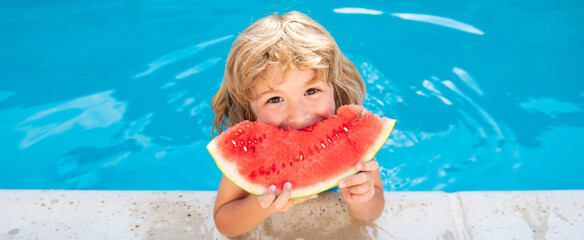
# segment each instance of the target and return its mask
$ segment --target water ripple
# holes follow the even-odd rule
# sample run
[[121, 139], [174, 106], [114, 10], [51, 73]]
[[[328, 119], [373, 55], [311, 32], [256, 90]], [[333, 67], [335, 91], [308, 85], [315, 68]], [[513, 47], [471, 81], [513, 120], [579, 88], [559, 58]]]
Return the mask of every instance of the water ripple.
[[214, 65], [222, 59], [223, 58], [215, 58], [207, 60], [206, 61], [198, 65], [183, 72], [179, 74], [174, 78], [179, 79], [185, 78], [194, 74], [196, 74], [205, 70]]
[[104, 128], [121, 120], [126, 109], [126, 103], [118, 101], [110, 95], [114, 92], [110, 90], [72, 100], [59, 105], [39, 112], [26, 119], [18, 125], [19, 130], [26, 132], [26, 136], [20, 141], [20, 148], [24, 149], [36, 143], [41, 140], [53, 135], [57, 135], [69, 130], [75, 126], [80, 126], [86, 129], [100, 128]]
[[149, 69], [144, 72], [137, 74], [133, 77], [134, 79], [142, 77], [146, 75], [150, 74], [161, 67], [176, 61], [193, 55], [206, 47], [223, 41], [229, 39], [233, 37], [233, 35], [228, 35], [230, 36], [225, 36], [220, 38], [207, 41], [198, 44], [194, 46], [191, 46], [171, 52], [156, 59], [152, 62], [148, 64]]
[[526, 101], [518, 103], [520, 107], [531, 113], [538, 111], [542, 113], [547, 115], [552, 118], [556, 118], [558, 116], [555, 114], [572, 113], [583, 112], [583, 109], [570, 102], [564, 102], [554, 99], [550, 97], [544, 97], [540, 98], [530, 98]]
[[343, 8], [336, 8], [332, 10], [336, 13], [347, 14], [360, 14], [375, 15], [379, 15], [383, 14], [383, 12], [378, 10], [375, 10], [363, 8], [358, 8], [347, 7]]
[[469, 24], [464, 23], [453, 19], [443, 17], [424, 14], [402, 13], [392, 13], [393, 16], [403, 19], [416, 21], [425, 22], [442, 26], [462, 31], [466, 32], [480, 35], [484, 35], [485, 33], [477, 28]]
[[474, 90], [480, 95], [483, 95], [483, 91], [470, 75], [464, 70], [456, 67], [454, 67], [453, 70], [454, 73], [459, 76], [460, 79], [470, 87]]

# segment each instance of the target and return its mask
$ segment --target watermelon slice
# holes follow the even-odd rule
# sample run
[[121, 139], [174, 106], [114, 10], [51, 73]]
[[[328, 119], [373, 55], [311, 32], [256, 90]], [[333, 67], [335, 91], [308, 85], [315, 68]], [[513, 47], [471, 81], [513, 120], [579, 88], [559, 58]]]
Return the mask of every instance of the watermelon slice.
[[356, 105], [349, 105], [338, 108], [337, 114], [306, 128], [298, 130], [294, 129], [283, 130], [267, 123], [244, 121], [228, 129], [210, 142], [207, 148], [218, 166], [225, 176], [238, 186], [248, 192], [257, 195], [261, 195], [265, 193], [270, 185], [276, 185], [278, 193], [286, 182], [292, 182], [291, 198], [297, 198], [312, 195], [329, 189], [337, 185], [340, 180], [346, 177], [357, 173], [356, 163], [371, 160], [384, 144], [391, 133], [396, 121], [392, 119], [382, 118], [369, 112], [363, 113], [364, 107]]

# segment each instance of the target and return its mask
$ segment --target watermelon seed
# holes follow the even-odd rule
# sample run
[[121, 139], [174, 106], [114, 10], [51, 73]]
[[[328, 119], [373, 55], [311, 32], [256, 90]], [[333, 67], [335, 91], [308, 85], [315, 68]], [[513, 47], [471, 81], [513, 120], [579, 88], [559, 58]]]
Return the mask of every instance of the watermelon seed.
[[342, 128], [347, 132], [348, 132], [348, 129], [345, 127]]
[[235, 141], [233, 139], [232, 141], [233, 144], [236, 148], [237, 145]]
[[247, 152], [247, 148], [248, 147], [244, 146], [243, 149], [246, 153]]
[[249, 128], [250, 127], [248, 124], [245, 126]]
[[303, 160], [303, 156], [302, 151], [299, 156], [300, 160]]
[[338, 137], [338, 135], [339, 134], [335, 133], [335, 136]]
[[320, 144], [324, 147], [322, 148], [326, 148], [325, 144], [323, 143]]
[[332, 143], [331, 139], [329, 138], [326, 139], [330, 142], [328, 143]]

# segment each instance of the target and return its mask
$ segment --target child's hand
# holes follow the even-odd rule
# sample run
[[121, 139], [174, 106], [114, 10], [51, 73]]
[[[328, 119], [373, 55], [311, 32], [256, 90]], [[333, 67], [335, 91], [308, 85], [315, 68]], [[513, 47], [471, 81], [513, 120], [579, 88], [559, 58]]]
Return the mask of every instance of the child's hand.
[[374, 180], [373, 172], [378, 169], [378, 165], [377, 161], [373, 160], [372, 161], [364, 162], [357, 163], [356, 168], [361, 171], [361, 172], [353, 176], [348, 177], [339, 181], [338, 186], [344, 199], [350, 204], [353, 203], [361, 203], [366, 202], [370, 200], [374, 197], [375, 193]]
[[319, 195], [314, 195], [301, 198], [291, 199], [290, 200], [292, 184], [287, 181], [284, 185], [282, 192], [276, 197], [276, 186], [272, 185], [264, 195], [257, 197], [258, 202], [262, 208], [268, 209], [275, 212], [284, 212], [288, 210], [297, 204], [301, 203], [307, 200], [317, 198]]

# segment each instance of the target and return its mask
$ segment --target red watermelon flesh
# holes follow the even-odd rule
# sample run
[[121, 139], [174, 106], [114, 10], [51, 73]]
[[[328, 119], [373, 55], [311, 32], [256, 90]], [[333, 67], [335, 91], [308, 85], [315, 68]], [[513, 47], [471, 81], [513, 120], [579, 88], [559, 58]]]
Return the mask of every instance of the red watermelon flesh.
[[369, 112], [363, 113], [364, 107], [356, 105], [347, 105], [339, 108], [336, 115], [303, 129], [281, 129], [267, 123], [244, 121], [228, 129], [210, 142], [207, 147], [219, 167], [225, 176], [241, 188], [253, 194], [260, 195], [265, 193], [270, 185], [275, 185], [280, 192], [285, 182], [293, 183], [291, 198], [295, 198], [312, 195], [329, 189], [337, 185], [338, 181], [346, 177], [357, 173], [356, 163], [364, 161], [370, 161], [384, 144], [391, 133], [395, 124], [395, 120], [380, 117]]

